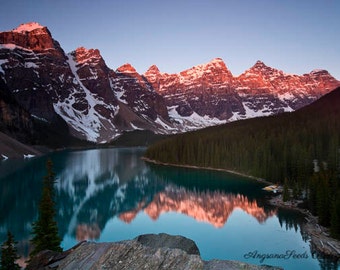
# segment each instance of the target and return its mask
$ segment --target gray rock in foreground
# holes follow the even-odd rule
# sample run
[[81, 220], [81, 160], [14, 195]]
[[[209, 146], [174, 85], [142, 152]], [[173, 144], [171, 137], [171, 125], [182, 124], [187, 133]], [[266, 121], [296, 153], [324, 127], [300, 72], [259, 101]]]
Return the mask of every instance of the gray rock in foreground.
[[141, 235], [135, 238], [138, 242], [145, 246], [148, 246], [154, 248], [161, 248], [180, 249], [184, 251], [189, 254], [197, 255], [201, 255], [198, 248], [194, 241], [185, 237], [181, 236], [171, 236], [167, 234], [163, 233], [159, 233], [161, 234], [147, 234]]
[[282, 269], [284, 268], [270, 266], [268, 265], [260, 265], [262, 266], [254, 265], [238, 261], [220, 260], [210, 260], [208, 261], [204, 261], [204, 270], [219, 270], [223, 269], [234, 270], [238, 270], [242, 269], [247, 270], [271, 270]]
[[112, 243], [103, 243], [83, 242], [68, 251], [58, 254], [51, 252], [42, 252], [32, 259], [31, 264], [26, 269], [55, 269], [72, 270], [79, 269], [83, 270], [106, 269], [196, 269], [194, 270], [203, 269], [213, 270], [222, 269], [247, 269], [251, 270], [266, 269], [283, 269], [269, 266], [259, 266], [247, 264], [242, 262], [217, 260], [204, 261], [200, 258], [198, 249], [195, 243], [191, 240], [181, 236], [173, 236], [165, 234], [154, 235], [152, 234], [139, 236], [135, 239]]

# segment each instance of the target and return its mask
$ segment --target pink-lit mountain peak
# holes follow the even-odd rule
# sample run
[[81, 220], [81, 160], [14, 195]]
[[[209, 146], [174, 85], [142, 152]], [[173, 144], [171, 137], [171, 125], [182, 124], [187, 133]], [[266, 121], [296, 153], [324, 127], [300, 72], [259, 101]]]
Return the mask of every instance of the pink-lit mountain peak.
[[218, 83], [231, 82], [233, 78], [232, 74], [224, 62], [221, 58], [215, 58], [208, 62], [208, 63], [197, 65], [189, 69], [183, 71], [178, 74], [180, 81], [186, 84], [198, 81], [202, 82], [202, 80], [214, 84]]
[[259, 60], [249, 69], [248, 68], [248, 72], [250, 70], [254, 72], [263, 73], [267, 73], [268, 71], [275, 72], [283, 73], [283, 72], [279, 70], [268, 66], [263, 62]]
[[218, 68], [227, 69], [226, 65], [225, 64], [225, 63], [222, 58], [217, 57], [206, 63], [195, 66], [197, 67], [205, 69], [210, 69], [208, 68], [214, 67]]
[[207, 63], [197, 65], [191, 68], [181, 72], [179, 73], [182, 75], [194, 73], [201, 75], [201, 73], [203, 73], [209, 71], [213, 71], [218, 70], [224, 72], [230, 73], [230, 72], [227, 67], [223, 60], [220, 58], [215, 58], [213, 59]]
[[214, 65], [212, 66], [226, 67], [225, 63], [222, 58], [217, 57], [217, 58], [212, 59], [211, 61], [206, 64], [206, 66], [209, 66]]
[[79, 47], [74, 51], [78, 54], [87, 54], [96, 55], [100, 55], [100, 51], [97, 49], [88, 49], [84, 47]]
[[60, 50], [61, 54], [60, 46], [58, 42], [53, 39], [51, 34], [47, 27], [43, 26], [38, 23], [34, 22], [22, 24], [15, 29], [10, 31], [0, 32], [1, 36], [0, 41], [3, 44], [9, 44], [18, 46], [26, 49], [38, 51], [49, 49], [55, 49]]
[[136, 70], [131, 64], [127, 63], [119, 67], [116, 71], [120, 73], [137, 74], [137, 71]]
[[146, 71], [144, 75], [155, 74], [159, 74], [161, 73], [159, 69], [156, 65], [152, 65], [152, 67], [151, 65], [147, 71]]
[[155, 83], [155, 81], [157, 81], [162, 75], [162, 74], [159, 69], [156, 65], [151, 65], [153, 66], [150, 66], [148, 70], [142, 75], [147, 78], [148, 78], [149, 82], [151, 83]]
[[238, 80], [244, 81], [245, 80], [257, 80], [255, 81], [262, 80], [260, 81], [265, 80], [266, 82], [267, 87], [270, 87], [272, 81], [278, 78], [283, 78], [291, 75], [285, 73], [281, 70], [268, 66], [263, 62], [259, 60], [252, 66], [252, 67], [248, 69], [238, 77]]
[[91, 62], [96, 61], [98, 61], [102, 59], [100, 52], [98, 49], [87, 49], [83, 47], [79, 47], [74, 51], [70, 53], [73, 57], [74, 55], [75, 61], [79, 64], [85, 62], [89, 62], [87, 61], [91, 60]]
[[39, 29], [45, 28], [45, 27], [36, 22], [27, 22], [29, 23], [24, 23], [19, 26], [15, 29], [13, 29], [13, 32], [23, 33], [26, 32], [30, 32], [34, 30]]

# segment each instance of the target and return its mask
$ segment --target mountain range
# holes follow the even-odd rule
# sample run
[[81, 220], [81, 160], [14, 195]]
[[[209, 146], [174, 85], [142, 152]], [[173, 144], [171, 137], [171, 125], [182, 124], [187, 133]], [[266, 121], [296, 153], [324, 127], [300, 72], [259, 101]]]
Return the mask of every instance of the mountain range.
[[58, 41], [54, 40], [48, 28], [37, 23], [26, 23], [10, 31], [0, 32], [0, 130], [21, 141], [32, 144], [41, 144], [55, 132], [57, 141], [64, 138], [65, 145], [69, 137], [97, 143], [110, 142], [126, 131], [147, 130], [160, 134], [174, 134], [242, 119], [294, 111], [311, 103], [337, 87], [340, 83], [325, 70], [314, 70], [307, 74], [299, 75], [287, 74], [277, 69], [270, 67], [259, 61], [239, 76], [234, 76], [221, 58], [216, 58], [205, 64], [201, 64], [176, 74], [163, 73], [154, 64], [143, 74], [139, 74], [132, 65], [126, 64], [115, 70], [109, 68], [98, 50], [80, 47], [69, 53], [65, 53]]

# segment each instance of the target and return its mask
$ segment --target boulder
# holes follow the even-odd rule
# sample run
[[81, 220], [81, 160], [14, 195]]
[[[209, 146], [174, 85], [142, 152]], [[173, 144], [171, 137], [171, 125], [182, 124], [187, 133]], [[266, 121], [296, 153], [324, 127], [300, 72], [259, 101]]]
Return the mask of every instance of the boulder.
[[76, 269], [90, 270], [91, 269], [173, 269], [204, 269], [204, 264], [198, 255], [191, 255], [180, 249], [160, 248], [155, 248], [141, 244], [141, 243], [135, 240], [131, 240], [129, 241], [123, 241], [115, 243], [85, 243], [64, 259], [59, 265], [57, 269], [71, 270]]
[[185, 237], [181, 236], [174, 236], [163, 233], [157, 235], [155, 234], [147, 234], [141, 235], [134, 239], [136, 240], [143, 245], [158, 249], [159, 248], [181, 249], [182, 250], [186, 252], [187, 254], [200, 255], [199, 249], [198, 248], [194, 241]]
[[84, 270], [107, 269], [173, 269], [178, 269], [197, 270], [202, 269], [206, 270], [235, 269], [266, 270], [283, 269], [269, 266], [258, 266], [236, 261], [213, 260], [209, 261], [203, 261], [199, 255], [199, 251], [195, 243], [191, 240], [182, 236], [173, 236], [163, 233], [158, 235], [154, 234], [141, 235], [132, 240], [128, 240], [111, 243], [106, 243], [82, 242], [71, 249], [62, 253], [56, 253], [49, 251], [40, 252], [37, 256], [32, 259], [26, 269], [45, 270], [58, 269], [69, 270], [80, 269]]

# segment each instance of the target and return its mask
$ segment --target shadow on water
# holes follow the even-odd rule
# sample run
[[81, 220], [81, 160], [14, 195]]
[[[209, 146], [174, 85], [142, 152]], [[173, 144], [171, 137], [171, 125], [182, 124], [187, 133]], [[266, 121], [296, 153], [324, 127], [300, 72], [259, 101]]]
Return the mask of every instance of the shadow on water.
[[[12, 232], [19, 243], [19, 253], [27, 257], [32, 222], [36, 220], [42, 181], [46, 173], [45, 166], [47, 158], [52, 158], [57, 180], [56, 187], [56, 196], [57, 220], [60, 234], [64, 239], [63, 244], [65, 249], [82, 240], [111, 241], [111, 238], [105, 238], [105, 234], [116, 235], [119, 227], [130, 238], [142, 233], [163, 231], [174, 234], [186, 234], [197, 242], [203, 257], [219, 256], [223, 259], [243, 259], [242, 254], [249, 251], [243, 247], [238, 234], [249, 234], [247, 242], [257, 248], [268, 248], [260, 244], [256, 234], [262, 235], [263, 239], [269, 239], [269, 245], [273, 245], [266, 231], [270, 230], [280, 237], [287, 231], [298, 245], [308, 246], [306, 235], [301, 235], [300, 224], [305, 221], [300, 214], [292, 211], [274, 208], [266, 203], [266, 193], [262, 189], [264, 184], [251, 179], [223, 172], [169, 167], [143, 163], [141, 159], [144, 149], [134, 148], [122, 148], [118, 149], [97, 149], [82, 151], [69, 151], [57, 152], [45, 157], [35, 158], [28, 160], [9, 160], [0, 164], [0, 242], [5, 241], [7, 230]], [[315, 267], [316, 259], [310, 258], [311, 269], [337, 269], [337, 266], [321, 257], [318, 262], [321, 268]], [[228, 241], [235, 241], [226, 246], [222, 239], [231, 233]], [[219, 249], [219, 252], [209, 253], [214, 249]], [[301, 239], [296, 240], [295, 232]], [[259, 263], [254, 260], [246, 262]], [[271, 260], [265, 263], [272, 264]]]

